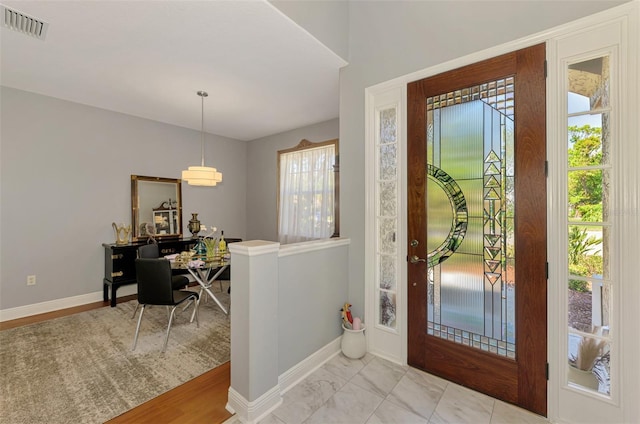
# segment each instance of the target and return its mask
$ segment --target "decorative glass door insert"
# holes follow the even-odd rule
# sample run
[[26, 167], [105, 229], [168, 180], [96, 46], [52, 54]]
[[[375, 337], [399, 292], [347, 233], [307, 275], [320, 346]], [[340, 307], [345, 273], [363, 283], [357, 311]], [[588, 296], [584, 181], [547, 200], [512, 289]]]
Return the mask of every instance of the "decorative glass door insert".
[[377, 311], [376, 324], [386, 329], [396, 330], [397, 284], [397, 274], [398, 276], [396, 237], [398, 221], [397, 215], [398, 211], [397, 150], [397, 110], [395, 106], [378, 110], [376, 116], [378, 130], [376, 148], [378, 169], [376, 170], [377, 182], [377, 232], [378, 236], [377, 253], [378, 268], [376, 297]]
[[514, 201], [514, 76], [427, 98], [427, 193], [426, 197], [427, 223], [427, 334], [510, 358], [515, 358], [515, 292]]

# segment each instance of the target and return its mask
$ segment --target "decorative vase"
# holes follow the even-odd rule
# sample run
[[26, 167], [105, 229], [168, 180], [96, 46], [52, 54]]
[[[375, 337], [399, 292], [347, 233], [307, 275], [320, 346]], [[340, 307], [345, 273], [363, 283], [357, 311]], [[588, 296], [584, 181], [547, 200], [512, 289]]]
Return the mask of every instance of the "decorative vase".
[[129, 243], [129, 238], [131, 231], [131, 225], [125, 227], [125, 225], [123, 224], [118, 225], [113, 221], [112, 226], [114, 229], [116, 236], [116, 245], [125, 245]]
[[366, 354], [366, 341], [364, 333], [365, 328], [363, 324], [359, 330], [351, 330], [342, 325], [344, 331], [341, 340], [341, 345], [342, 353], [347, 357], [353, 359], [360, 359]]
[[188, 228], [189, 230], [192, 234], [192, 238], [196, 238], [198, 233], [201, 229], [200, 222], [197, 217], [198, 213], [192, 213], [192, 217], [190, 221], [189, 220]]
[[206, 258], [207, 254], [207, 248], [205, 244], [201, 238], [197, 243], [194, 248], [195, 252], [195, 255], [201, 258]]
[[216, 256], [217, 239], [205, 238], [203, 241], [206, 247], [206, 251], [207, 259], [213, 260]]

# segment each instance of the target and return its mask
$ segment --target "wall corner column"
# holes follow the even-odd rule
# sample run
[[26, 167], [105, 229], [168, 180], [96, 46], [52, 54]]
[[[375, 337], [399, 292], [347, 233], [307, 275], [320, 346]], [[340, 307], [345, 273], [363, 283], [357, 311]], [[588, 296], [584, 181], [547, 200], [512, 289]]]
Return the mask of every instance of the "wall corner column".
[[278, 339], [278, 255], [280, 244], [276, 242], [253, 240], [228, 245], [231, 253], [232, 274], [230, 318], [231, 322], [231, 387], [229, 388], [227, 410], [238, 415], [242, 422], [253, 423], [283, 402], [278, 382], [278, 344], [273, 342]]

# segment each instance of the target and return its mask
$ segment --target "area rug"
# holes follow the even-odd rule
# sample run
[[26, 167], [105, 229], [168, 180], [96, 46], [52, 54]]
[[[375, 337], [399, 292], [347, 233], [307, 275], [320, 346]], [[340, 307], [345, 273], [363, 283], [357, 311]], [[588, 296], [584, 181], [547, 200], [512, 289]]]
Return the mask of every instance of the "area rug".
[[[114, 308], [107, 307], [22, 327], [0, 331], [0, 424], [21, 424], [102, 423], [214, 368], [230, 359], [230, 320], [213, 301], [202, 302], [199, 311], [200, 328], [190, 322], [191, 309], [177, 308], [166, 352], [161, 352], [168, 318], [165, 306], [148, 307], [143, 318], [136, 350], [131, 351], [137, 318], [132, 318], [137, 300], [119, 304]], [[229, 307], [229, 294], [216, 294], [225, 306]]]

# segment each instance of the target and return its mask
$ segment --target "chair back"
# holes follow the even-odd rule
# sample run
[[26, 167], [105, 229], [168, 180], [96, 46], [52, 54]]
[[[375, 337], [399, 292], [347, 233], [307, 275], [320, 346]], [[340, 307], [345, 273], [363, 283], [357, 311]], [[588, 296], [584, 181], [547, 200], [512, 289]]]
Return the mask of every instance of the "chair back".
[[138, 287], [138, 303], [145, 305], [174, 305], [172, 282], [172, 272], [169, 260], [158, 258], [139, 258], [135, 260], [136, 270], [136, 275]]
[[138, 257], [141, 258], [159, 258], [159, 249], [157, 244], [145, 244], [147, 245], [140, 246], [138, 249]]

